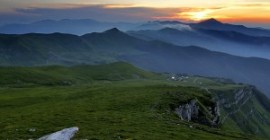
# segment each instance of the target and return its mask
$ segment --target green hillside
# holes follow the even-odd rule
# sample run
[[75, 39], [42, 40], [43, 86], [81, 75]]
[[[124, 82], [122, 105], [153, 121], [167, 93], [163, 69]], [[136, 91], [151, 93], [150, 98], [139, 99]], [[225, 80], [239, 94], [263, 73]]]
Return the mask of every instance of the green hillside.
[[29, 66], [52, 65], [62, 65], [95, 64], [100, 64], [109, 63], [117, 61], [119, 56], [127, 53], [130, 55], [143, 53], [140, 51], [135, 49], [136, 47], [141, 46], [145, 46], [147, 43], [127, 35], [115, 28], [102, 33], [94, 33], [88, 34], [81, 36], [60, 33], [44, 34], [33, 33], [18, 35], [0, 34], [0, 66]]
[[[1, 67], [0, 70], [0, 129], [0, 139], [34, 139], [44, 135], [67, 127], [78, 126], [80, 129], [74, 139], [207, 139], [266, 139], [270, 135], [264, 132], [270, 131], [270, 125], [264, 122], [270, 118], [269, 104], [269, 100], [251, 86], [234, 84], [227, 80], [222, 79], [193, 76], [189, 76], [182, 80], [172, 80], [170, 74], [157, 74], [141, 70], [127, 63], [120, 62], [111, 64], [93, 66], [85, 65], [69, 67], [56, 66], [38, 67]], [[210, 115], [206, 108], [211, 104], [213, 104], [218, 100], [224, 98], [227, 102], [220, 104], [221, 112], [221, 121], [229, 112], [233, 111], [234, 107], [225, 108], [226, 103], [234, 102], [234, 96], [241, 90], [249, 92], [251, 96], [244, 96], [238, 101], [240, 103], [247, 98], [250, 98], [239, 110], [236, 114], [229, 115], [227, 119], [217, 127], [213, 127], [199, 122], [181, 120], [174, 112], [175, 108], [180, 105], [188, 102], [193, 99], [197, 99], [202, 109], [202, 114]], [[250, 111], [250, 106], [254, 104], [252, 107], [254, 113], [252, 119], [246, 119], [244, 114]], [[258, 125], [259, 132], [245, 128]], [[236, 122], [239, 120], [246, 120], [246, 123]], [[262, 119], [258, 117], [265, 117]]]
[[112, 64], [102, 65], [83, 65], [67, 67], [61, 66], [34, 67], [0, 67], [0, 78], [1, 76], [0, 83], [1, 85], [10, 86], [43, 85], [54, 86], [61, 85], [66, 86], [82, 84], [86, 83], [90, 83], [96, 80], [111, 81], [118, 81], [128, 79], [143, 79], [156, 78], [160, 78], [159, 75], [144, 71], [133, 66], [127, 63], [121, 62], [117, 62]]

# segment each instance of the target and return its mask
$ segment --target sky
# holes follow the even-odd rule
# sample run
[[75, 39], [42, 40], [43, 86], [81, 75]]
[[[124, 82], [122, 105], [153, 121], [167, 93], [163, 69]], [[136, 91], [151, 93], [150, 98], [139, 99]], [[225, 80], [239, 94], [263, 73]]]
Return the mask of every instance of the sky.
[[138, 22], [154, 20], [176, 20], [188, 22], [196, 22], [211, 18], [215, 18], [223, 22], [242, 24], [253, 26], [270, 28], [270, 0], [0, 0], [0, 24], [13, 23], [27, 23], [47, 19], [52, 19], [56, 20], [65, 19], [84, 19], [89, 18], [104, 21], [113, 21]]

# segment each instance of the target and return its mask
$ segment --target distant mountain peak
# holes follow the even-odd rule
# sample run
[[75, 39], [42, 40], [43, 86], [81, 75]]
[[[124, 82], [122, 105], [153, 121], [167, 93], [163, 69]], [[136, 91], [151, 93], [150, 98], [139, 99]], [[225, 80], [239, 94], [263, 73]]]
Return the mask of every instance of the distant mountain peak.
[[100, 38], [104, 37], [107, 38], [123, 40], [132, 38], [132, 39], [134, 38], [130, 36], [124, 32], [123, 32], [117, 28], [114, 28], [107, 30], [103, 32], [96, 32], [83, 35], [83, 36], [88, 38], [91, 37], [89, 38], [94, 38], [98, 37]]
[[203, 24], [214, 25], [223, 24], [223, 23], [213, 18], [212, 18], [205, 20], [201, 22], [199, 22], [199, 24]]
[[104, 32], [107, 33], [123, 33], [117, 28], [113, 28], [111, 29], [110, 29]]

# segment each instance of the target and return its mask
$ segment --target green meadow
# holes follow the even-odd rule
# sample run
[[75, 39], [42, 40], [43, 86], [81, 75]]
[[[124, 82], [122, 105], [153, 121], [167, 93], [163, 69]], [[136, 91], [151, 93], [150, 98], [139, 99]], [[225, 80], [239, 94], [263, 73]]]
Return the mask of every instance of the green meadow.
[[208, 140], [225, 139], [263, 139], [263, 137], [256, 136], [252, 134], [246, 133], [238, 129], [231, 129], [221, 126], [217, 128], [190, 122], [182, 121], [174, 112], [174, 108], [180, 104], [185, 103], [192, 99], [196, 98], [202, 103], [212, 102], [213, 94], [208, 93], [203, 87], [206, 87], [213, 90], [221, 90], [238, 88], [245, 85], [240, 85], [218, 82], [214, 79], [194, 76], [184, 81], [176, 81], [168, 80], [168, 75], [148, 72], [136, 68], [131, 65], [124, 63], [115, 63], [113, 64], [94, 66], [85, 66], [63, 67], [59, 66], [39, 67], [4, 67], [0, 68], [0, 113], [0, 139], [35, 139], [47, 134], [69, 127], [78, 126], [79, 130], [74, 139], [87, 139], [92, 140], [115, 139], [135, 140], [144, 139], [176, 139], [199, 140], [203, 139]]

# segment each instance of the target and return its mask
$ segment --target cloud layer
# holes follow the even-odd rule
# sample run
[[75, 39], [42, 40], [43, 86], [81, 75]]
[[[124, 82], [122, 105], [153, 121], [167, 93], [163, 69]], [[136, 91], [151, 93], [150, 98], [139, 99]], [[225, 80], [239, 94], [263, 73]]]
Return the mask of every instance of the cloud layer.
[[173, 17], [177, 13], [181, 12], [181, 10], [177, 8], [164, 8], [130, 7], [120, 8], [116, 5], [99, 5], [81, 6], [75, 5], [72, 7], [62, 8], [37, 8], [33, 7], [27, 8], [17, 8], [12, 12], [0, 13], [0, 17], [1, 21], [10, 22], [15, 22], [26, 21], [24, 22], [35, 21], [45, 19], [64, 19], [68, 18], [75, 19], [73, 18], [79, 19], [90, 18], [103, 21], [123, 21], [134, 22], [151, 20], [156, 19], [160, 17]]
[[[269, 25], [270, 21], [270, 3], [263, 2], [261, 3], [247, 2], [249, 3], [242, 3], [231, 5], [222, 6], [214, 7], [215, 6], [208, 7], [166, 7], [162, 8], [158, 7], [149, 7], [137, 6], [133, 4], [92, 4], [88, 5], [82, 4], [55, 4], [49, 3], [40, 5], [36, 4], [31, 5], [25, 8], [14, 8], [10, 10], [0, 12], [0, 24], [9, 23], [20, 23], [25, 22], [27, 23], [40, 20], [49, 19], [53, 19], [57, 20], [64, 19], [84, 19], [89, 18], [102, 21], [108, 21], [119, 22], [117, 21], [136, 22], [154, 20], [171, 20], [192, 21], [196, 21], [205, 19], [210, 18], [216, 18], [222, 21], [227, 22], [246, 24], [257, 26]], [[82, 3], [87, 1], [81, 0]]]

